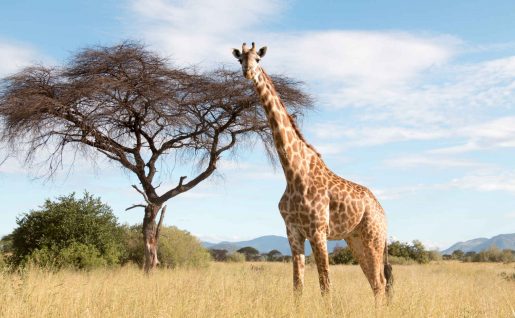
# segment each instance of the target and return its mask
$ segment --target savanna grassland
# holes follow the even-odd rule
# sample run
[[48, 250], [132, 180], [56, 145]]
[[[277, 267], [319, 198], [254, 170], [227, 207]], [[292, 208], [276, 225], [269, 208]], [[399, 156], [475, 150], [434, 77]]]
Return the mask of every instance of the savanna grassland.
[[[51, 272], [33, 269], [20, 274], [4, 273], [0, 275], [0, 316], [5, 317], [375, 317], [373, 297], [367, 282], [358, 266], [331, 266], [331, 276], [333, 289], [330, 298], [323, 299], [319, 293], [316, 270], [315, 266], [307, 266], [305, 288], [301, 302], [296, 306], [291, 290], [291, 265], [283, 263], [212, 263], [209, 267], [201, 269], [189, 269], [159, 270], [147, 277], [137, 267], [127, 267], [86, 272], [69, 271]], [[515, 264], [441, 262], [424, 265], [394, 265], [395, 285], [394, 302], [381, 313], [387, 317], [515, 317], [515, 281], [506, 279], [502, 273], [515, 274]]]

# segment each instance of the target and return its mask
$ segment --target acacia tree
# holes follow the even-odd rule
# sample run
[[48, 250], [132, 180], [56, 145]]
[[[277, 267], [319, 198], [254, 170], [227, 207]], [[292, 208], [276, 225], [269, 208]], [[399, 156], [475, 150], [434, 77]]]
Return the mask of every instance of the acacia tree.
[[[262, 140], [269, 154], [273, 154], [271, 135], [262, 108], [251, 84], [243, 79], [240, 71], [228, 70], [222, 67], [210, 72], [200, 73], [192, 69], [174, 67], [165, 59], [136, 43], [126, 42], [116, 46], [87, 48], [79, 52], [66, 64], [59, 68], [32, 66], [2, 80], [0, 88], [0, 139], [11, 147], [10, 151], [23, 157], [27, 164], [33, 163], [36, 157], [43, 159], [49, 176], [63, 166], [63, 155], [70, 152], [99, 153], [136, 176], [140, 184], [132, 186], [144, 197], [145, 203], [131, 206], [144, 208], [143, 237], [145, 244], [145, 268], [147, 272], [157, 266], [157, 243], [167, 200], [187, 191], [212, 175], [222, 154], [236, 149], [236, 145]], [[181, 176], [176, 185], [167, 189], [157, 189], [159, 180], [165, 178], [155, 168], [169, 157], [195, 163], [198, 173], [191, 177]], [[293, 115], [300, 115], [310, 104], [310, 99], [300, 88], [300, 83], [284, 77], [273, 77], [278, 92]]]

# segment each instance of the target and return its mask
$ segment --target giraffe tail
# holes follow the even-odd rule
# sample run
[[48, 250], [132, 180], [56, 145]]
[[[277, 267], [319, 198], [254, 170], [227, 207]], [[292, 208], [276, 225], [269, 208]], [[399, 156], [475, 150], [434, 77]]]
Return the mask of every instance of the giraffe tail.
[[388, 301], [389, 302], [392, 300], [393, 296], [393, 284], [394, 282], [392, 265], [389, 263], [388, 258], [388, 243], [386, 240], [385, 244], [384, 255], [384, 273], [386, 281], [386, 285], [385, 289]]

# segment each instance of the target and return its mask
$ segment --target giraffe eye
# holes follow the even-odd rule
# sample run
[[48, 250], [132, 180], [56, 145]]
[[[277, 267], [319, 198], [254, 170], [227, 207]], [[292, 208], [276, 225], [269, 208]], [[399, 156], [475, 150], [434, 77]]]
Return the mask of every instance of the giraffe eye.
[[260, 59], [258, 58], [256, 58], [256, 62], [259, 63]]

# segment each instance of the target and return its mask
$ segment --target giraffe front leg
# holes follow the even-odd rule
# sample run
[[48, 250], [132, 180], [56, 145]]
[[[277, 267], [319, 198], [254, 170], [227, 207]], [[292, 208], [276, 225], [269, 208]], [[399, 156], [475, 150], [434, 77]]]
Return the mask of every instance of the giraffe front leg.
[[330, 289], [329, 268], [329, 258], [327, 250], [327, 237], [325, 233], [319, 233], [315, 233], [314, 237], [310, 241], [312, 249], [314, 254], [318, 272], [319, 276], [319, 280], [321, 292], [323, 296], [329, 293]]
[[293, 281], [294, 293], [297, 295], [301, 295], [303, 290], [304, 282], [304, 271], [305, 263], [304, 246], [305, 238], [296, 231], [292, 231], [288, 229], [287, 231], [288, 237], [289, 242], [292, 254], [293, 272]]

